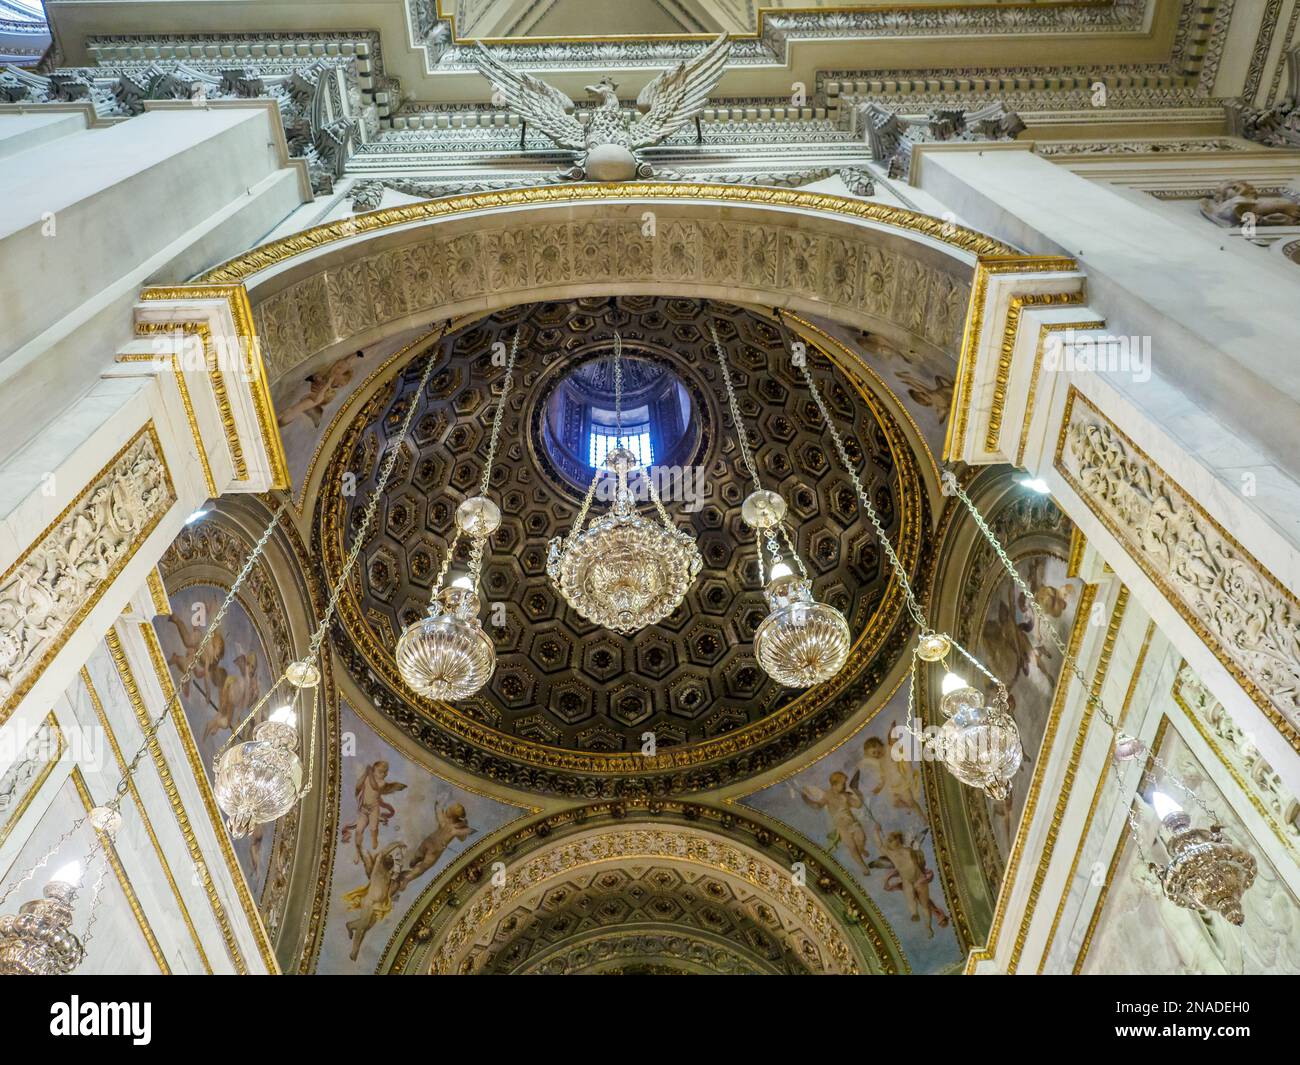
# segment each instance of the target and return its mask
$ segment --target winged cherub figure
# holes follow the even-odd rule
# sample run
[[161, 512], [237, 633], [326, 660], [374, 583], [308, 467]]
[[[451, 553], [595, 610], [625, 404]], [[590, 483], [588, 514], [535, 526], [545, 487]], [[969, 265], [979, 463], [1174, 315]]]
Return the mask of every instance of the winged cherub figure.
[[528, 74], [511, 70], [479, 43], [477, 59], [480, 72], [492, 82], [498, 98], [526, 122], [540, 130], [559, 147], [576, 153], [577, 165], [563, 176], [575, 180], [618, 181], [654, 177], [653, 169], [637, 155], [639, 150], [661, 142], [688, 124], [707, 101], [728, 60], [732, 44], [725, 33], [694, 57], [660, 74], [643, 89], [636, 100], [640, 116], [630, 117], [623, 111], [616, 94], [617, 85], [607, 77], [585, 88], [598, 102], [585, 126], [571, 113], [575, 104], [565, 93]]

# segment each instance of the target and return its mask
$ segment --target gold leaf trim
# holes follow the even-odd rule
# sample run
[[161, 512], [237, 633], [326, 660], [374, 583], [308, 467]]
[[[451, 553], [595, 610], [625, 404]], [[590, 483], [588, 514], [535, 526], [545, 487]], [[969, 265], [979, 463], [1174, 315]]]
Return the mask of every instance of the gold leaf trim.
[[[95, 829], [99, 844], [126, 898], [129, 907], [145, 939], [147, 945], [162, 974], [171, 976], [171, 970], [118, 855], [112, 840], [101, 831]], [[97, 805], [93, 799], [79, 767], [74, 767], [70, 776], [87, 815]]]
[[153, 422], [145, 423], [87, 483], [78, 494], [36, 538], [0, 578], [0, 587], [38, 549], [59, 526], [86, 498], [97, 484], [108, 478], [119, 461], [146, 435], [151, 442], [166, 486], [166, 500], [147, 520], [134, 541], [114, 563], [104, 578], [84, 600], [74, 614], [68, 618], [35, 665], [26, 671], [7, 700], [0, 708], [0, 726], [5, 723], [15, 708], [48, 667], [71, 636], [97, 604], [155, 529], [177, 498], [174, 486], [162, 447]]
[[992, 275], [1010, 273], [1069, 272], [1077, 269], [1077, 262], [1071, 258], [1010, 254], [1004, 253], [990, 255], [981, 254], [976, 265], [956, 375], [952, 413], [949, 418], [944, 451], [944, 460], [950, 460], [964, 448], [972, 397], [976, 353], [982, 332], [988, 284]]
[[88, 670], [83, 666], [80, 672], [80, 677], [113, 755], [119, 771], [127, 782], [128, 790], [139, 812], [142, 825], [149, 839], [169, 888], [176, 902], [179, 912], [193, 942], [205, 972], [211, 974], [213, 970], [201, 940], [156, 833], [146, 805], [140, 795], [134, 780], [127, 772], [128, 768], [116, 736]]
[[596, 201], [613, 202], [661, 201], [672, 202], [721, 202], [829, 213], [878, 223], [915, 232], [941, 244], [995, 263], [1002, 256], [1018, 262], [1031, 261], [1035, 258], [1019, 256], [1013, 248], [992, 237], [942, 219], [885, 204], [829, 194], [786, 189], [693, 183], [622, 182], [547, 186], [451, 196], [378, 210], [323, 224], [261, 246], [217, 266], [197, 279], [202, 284], [240, 282], [284, 261], [340, 241], [393, 227], [488, 210]]

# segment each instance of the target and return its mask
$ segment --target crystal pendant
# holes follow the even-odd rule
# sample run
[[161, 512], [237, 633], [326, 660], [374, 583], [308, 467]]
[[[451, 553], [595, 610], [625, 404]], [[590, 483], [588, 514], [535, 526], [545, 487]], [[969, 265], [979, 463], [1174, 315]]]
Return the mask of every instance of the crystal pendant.
[[943, 695], [940, 706], [946, 719], [932, 741], [938, 756], [957, 779], [971, 786], [982, 788], [996, 801], [1010, 796], [1010, 784], [1023, 759], [1023, 751], [1016, 724], [1007, 709], [1005, 690], [1000, 688], [991, 706], [985, 706], [983, 695], [975, 687], [957, 687]]
[[396, 660], [402, 679], [418, 694], [431, 698], [445, 700], [463, 699], [479, 691], [491, 676], [495, 666], [495, 648], [478, 620], [480, 601], [474, 590], [452, 586], [441, 590], [426, 616], [405, 629], [397, 643]]
[[303, 776], [303, 767], [297, 751], [298, 739], [296, 716], [290, 708], [284, 708], [273, 713], [272, 717], [257, 726], [252, 740], [239, 743], [226, 750], [218, 759], [215, 770], [214, 795], [218, 804], [227, 815], [230, 834], [236, 839], [246, 835], [253, 825], [272, 821], [291, 810], [298, 798]]
[[658, 522], [640, 516], [634, 509], [626, 475], [635, 465], [635, 456], [625, 448], [611, 449], [607, 460], [619, 478], [612, 510], [566, 541], [558, 537], [551, 541], [547, 572], [564, 598], [583, 618], [627, 636], [671, 614], [681, 602], [703, 563], [694, 539], [666, 521]]
[[759, 627], [754, 638], [755, 655], [762, 669], [777, 682], [788, 687], [807, 687], [823, 682], [838, 673], [846, 661], [851, 641], [849, 627], [841, 611], [813, 599], [810, 580], [790, 574], [772, 579], [765, 593], [771, 610]]
[[0, 975], [66, 975], [72, 972], [85, 956], [83, 944], [71, 930], [76, 889], [75, 885], [54, 878], [45, 886], [42, 898], [29, 901], [20, 907], [17, 914], [0, 916]]

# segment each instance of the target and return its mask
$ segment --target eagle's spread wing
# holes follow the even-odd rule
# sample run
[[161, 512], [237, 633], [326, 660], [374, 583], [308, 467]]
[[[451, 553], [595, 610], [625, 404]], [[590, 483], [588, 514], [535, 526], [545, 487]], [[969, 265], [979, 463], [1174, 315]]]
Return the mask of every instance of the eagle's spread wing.
[[504, 99], [505, 105], [523, 119], [543, 132], [560, 147], [581, 152], [585, 147], [584, 127], [569, 111], [573, 108], [573, 101], [564, 93], [541, 80], [525, 73], [516, 73], [492, 56], [480, 41], [476, 58], [479, 71], [489, 80]]
[[694, 58], [664, 72], [647, 85], [638, 96], [637, 106], [646, 112], [631, 128], [631, 149], [642, 148], [662, 141], [684, 126], [704, 104], [721, 76], [731, 50], [731, 42], [725, 33]]

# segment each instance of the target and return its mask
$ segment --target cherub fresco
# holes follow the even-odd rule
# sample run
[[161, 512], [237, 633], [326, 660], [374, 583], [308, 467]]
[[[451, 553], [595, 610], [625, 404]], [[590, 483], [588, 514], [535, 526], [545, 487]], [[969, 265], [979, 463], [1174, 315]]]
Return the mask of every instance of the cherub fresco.
[[352, 944], [349, 956], [354, 962], [357, 958], [366, 933], [391, 912], [393, 903], [400, 890], [399, 880], [401, 864], [406, 852], [406, 845], [398, 841], [389, 844], [385, 848], [362, 854], [362, 860], [368, 879], [366, 884], [343, 895], [342, 900], [348, 909], [358, 911], [357, 916], [346, 922], [346, 929]]
[[[883, 737], [873, 735], [867, 737], [863, 742], [860, 766], [875, 783], [869, 792], [870, 796], [883, 795], [895, 809], [905, 811], [923, 820], [925, 816], [922, 804], [922, 783], [919, 763], [906, 761], [893, 757], [889, 746]], [[896, 734], [898, 724], [892, 721], [889, 732], [890, 737]]]
[[829, 776], [825, 790], [810, 784], [803, 785], [796, 793], [808, 806], [824, 810], [831, 830], [828, 834], [826, 848], [831, 852], [839, 842], [845, 845], [866, 876], [870, 875], [871, 869], [865, 829], [857, 814], [865, 805], [860, 789], [860, 770], [850, 780], [844, 772], [834, 771]]
[[[180, 611], [174, 610], [167, 618], [175, 628], [176, 635], [181, 644], [181, 649], [172, 652], [168, 657], [168, 662], [174, 669], [177, 676], [183, 675], [193, 660], [191, 679], [182, 686], [181, 698], [188, 698], [192, 681], [205, 681], [210, 669], [221, 661], [225, 652], [225, 640], [220, 630], [214, 633], [199, 659], [195, 662], [195, 656], [206, 631], [205, 627], [188, 622]], [[205, 616], [209, 604], [200, 599], [203, 603]]]
[[931, 898], [930, 885], [934, 878], [934, 872], [929, 868], [921, 843], [929, 832], [929, 825], [908, 837], [898, 830], [884, 832], [872, 817], [873, 831], [881, 856], [872, 863], [875, 867], [887, 869], [884, 886], [886, 891], [900, 891], [905, 901], [911, 922], [924, 922], [928, 938], [933, 938], [935, 921], [942, 929], [950, 924], [948, 914]]
[[941, 425], [946, 421], [951, 407], [954, 384], [954, 379], [942, 374], [934, 374], [933, 381], [929, 382], [920, 375], [909, 371], [897, 371], [896, 378], [905, 386], [907, 395], [919, 406], [930, 412]]
[[364, 351], [358, 351], [353, 355], [343, 356], [321, 370], [307, 376], [304, 381], [307, 388], [306, 393], [280, 410], [277, 421], [281, 428], [287, 427], [300, 418], [306, 419], [315, 428], [319, 428], [326, 408], [352, 380], [356, 361], [364, 357]]
[[403, 889], [434, 866], [452, 841], [465, 841], [475, 830], [469, 825], [465, 807], [462, 803], [456, 802], [445, 807], [435, 804], [436, 828], [422, 840], [412, 853], [406, 868], [402, 871], [399, 882], [399, 890]]
[[260, 666], [256, 655], [241, 647], [234, 661], [234, 673], [220, 666], [210, 666], [210, 677], [218, 691], [218, 699], [214, 714], [204, 726], [202, 739], [206, 740], [223, 730], [229, 731], [238, 727], [262, 695], [262, 689], [259, 676]]
[[386, 801], [386, 796], [405, 789], [407, 784], [387, 779], [390, 768], [388, 760], [379, 759], [365, 766], [354, 787], [357, 812], [354, 820], [342, 826], [341, 839], [346, 844], [351, 838], [355, 843], [354, 864], [364, 864], [363, 842], [366, 831], [370, 832], [372, 849], [378, 850], [380, 828], [391, 820], [396, 809]]

